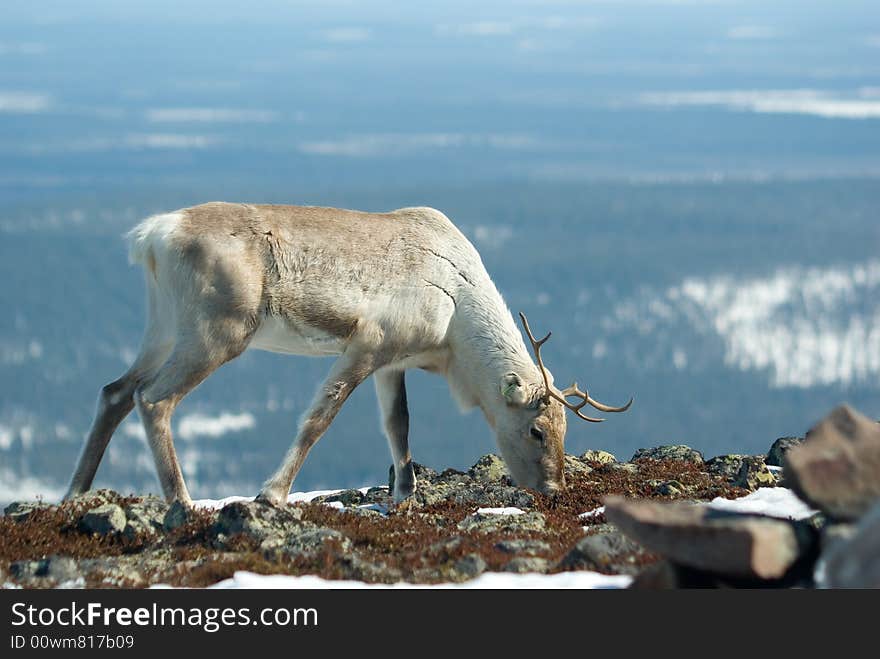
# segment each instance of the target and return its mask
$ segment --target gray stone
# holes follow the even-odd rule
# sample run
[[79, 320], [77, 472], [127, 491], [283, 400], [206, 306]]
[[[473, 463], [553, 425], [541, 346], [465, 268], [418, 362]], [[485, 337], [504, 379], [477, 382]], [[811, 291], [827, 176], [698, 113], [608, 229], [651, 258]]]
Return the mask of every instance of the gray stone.
[[821, 531], [821, 548], [823, 552], [829, 550], [831, 546], [839, 542], [850, 540], [856, 533], [856, 524], [849, 522], [836, 523], [826, 524]]
[[70, 557], [64, 556], [53, 556], [46, 560], [45, 575], [60, 584], [66, 582], [73, 581], [83, 576], [78, 564], [76, 560]]
[[780, 467], [784, 466], [784, 457], [787, 452], [793, 448], [803, 443], [804, 439], [799, 437], [782, 437], [775, 440], [767, 454], [765, 461], [767, 465]]
[[45, 560], [22, 560], [14, 561], [9, 564], [9, 571], [11, 576], [18, 581], [24, 581], [44, 574], [47, 563]]
[[675, 460], [689, 462], [702, 465], [704, 461], [700, 452], [685, 445], [668, 445], [652, 448], [639, 448], [633, 456], [631, 462], [642, 459], [665, 460]]
[[654, 493], [663, 496], [681, 496], [685, 493], [687, 488], [679, 481], [675, 480], [659, 481], [654, 486]]
[[162, 500], [155, 497], [147, 497], [139, 501], [124, 506], [126, 524], [122, 534], [129, 540], [133, 540], [139, 537], [151, 538], [161, 532], [164, 527], [164, 518], [169, 506]]
[[627, 475], [632, 476], [637, 476], [639, 473], [638, 465], [628, 462], [622, 463], [617, 462], [613, 463], [608, 463], [607, 468], [616, 472], [622, 472]]
[[339, 502], [346, 506], [355, 506], [365, 502], [365, 495], [356, 489], [348, 489], [337, 493], [316, 498], [314, 502], [321, 502], [326, 503], [335, 502]]
[[865, 514], [880, 497], [880, 424], [845, 405], [836, 408], [807, 433], [804, 443], [789, 450], [784, 457], [784, 477], [786, 484], [803, 500], [827, 513], [830, 517], [842, 520], [854, 520]]
[[300, 531], [290, 534], [286, 539], [282, 550], [289, 555], [307, 555], [317, 553], [325, 549], [328, 544], [336, 544], [340, 552], [347, 552], [351, 550], [352, 546], [351, 540], [339, 531], [326, 527], [309, 528], [303, 527]]
[[73, 497], [69, 503], [76, 505], [86, 503], [93, 507], [97, 507], [104, 504], [111, 503], [116, 503], [120, 500], [120, 495], [114, 491], [106, 488], [102, 488], [97, 490], [90, 490]]
[[447, 501], [451, 501], [458, 504], [473, 505], [479, 507], [507, 507], [530, 508], [535, 505], [535, 499], [533, 494], [526, 490], [503, 484], [503, 481], [495, 482], [476, 482], [467, 478], [460, 483], [453, 480], [430, 483], [420, 483], [416, 491], [408, 501], [417, 506], [423, 506]]
[[550, 551], [550, 545], [544, 541], [532, 539], [504, 539], [495, 544], [495, 548], [506, 553], [522, 556], [531, 556], [544, 553]]
[[739, 471], [733, 481], [733, 485], [753, 491], [763, 487], [775, 487], [777, 483], [775, 475], [769, 470], [765, 463], [763, 456], [745, 456], [742, 461]]
[[391, 505], [393, 501], [392, 496], [386, 487], [381, 486], [379, 487], [372, 487], [368, 489], [364, 495], [363, 503], [373, 503], [385, 505]]
[[222, 508], [214, 525], [215, 533], [230, 536], [243, 534], [259, 542], [273, 536], [280, 539], [302, 526], [300, 521], [303, 513], [301, 507], [287, 506], [278, 507], [255, 501], [240, 501], [230, 503]]
[[80, 520], [80, 527], [83, 531], [94, 534], [105, 535], [123, 532], [126, 525], [126, 516], [124, 511], [119, 505], [113, 504], [105, 504], [88, 510]]
[[493, 454], [489, 454], [481, 457], [468, 471], [468, 476], [479, 482], [488, 483], [504, 481], [508, 480], [508, 473], [505, 465], [503, 461], [499, 456]]
[[615, 456], [608, 452], [600, 450], [592, 450], [592, 449], [583, 453], [580, 457], [581, 460], [585, 462], [592, 462], [602, 464], [609, 464], [617, 461]]
[[472, 553], [464, 556], [455, 561], [453, 568], [458, 575], [467, 579], [473, 578], [481, 574], [486, 571], [487, 565], [484, 559], [477, 554]]
[[576, 476], [590, 474], [593, 470], [593, 468], [576, 457], [569, 455], [565, 455], [564, 460], [564, 469], [566, 476]]
[[605, 515], [627, 535], [651, 551], [660, 553], [678, 564], [733, 577], [771, 579], [782, 578], [798, 559], [812, 550], [814, 537], [789, 521], [753, 515], [741, 515], [712, 509], [705, 506], [681, 503], [660, 503], [610, 496], [605, 499]]
[[544, 530], [546, 523], [544, 516], [537, 512], [527, 512], [520, 514], [508, 515], [473, 513], [462, 520], [458, 525], [458, 529], [466, 532], [489, 533], [518, 533], [526, 531], [539, 531]]
[[43, 510], [52, 509], [53, 505], [40, 501], [19, 501], [11, 503], [4, 508], [4, 515], [16, 522], [22, 522], [27, 520], [33, 512]]
[[635, 574], [639, 572], [639, 562], [646, 552], [641, 546], [618, 531], [617, 533], [599, 533], [587, 535], [578, 541], [560, 562], [560, 567], [567, 570], [594, 570], [608, 573], [625, 574]]
[[822, 554], [817, 572], [817, 580], [820, 586], [831, 588], [880, 588], [880, 502], [864, 516], [846, 538], [841, 538], [830, 544]]
[[706, 469], [709, 473], [724, 477], [729, 480], [735, 479], [740, 471], [743, 461], [748, 456], [736, 454], [717, 455], [706, 462]]
[[193, 512], [190, 508], [178, 500], [175, 500], [169, 507], [163, 518], [163, 529], [166, 531], [171, 531], [185, 525], [193, 519]]
[[514, 573], [545, 573], [549, 570], [550, 564], [547, 559], [534, 557], [515, 557], [504, 566], [504, 571]]

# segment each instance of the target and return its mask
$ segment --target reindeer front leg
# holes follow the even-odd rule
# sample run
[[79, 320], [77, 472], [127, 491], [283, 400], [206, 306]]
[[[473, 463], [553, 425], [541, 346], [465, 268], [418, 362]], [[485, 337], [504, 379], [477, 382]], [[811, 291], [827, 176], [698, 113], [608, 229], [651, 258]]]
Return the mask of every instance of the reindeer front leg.
[[375, 353], [356, 350], [354, 346], [350, 346], [340, 357], [332, 368], [328, 376], [318, 391], [309, 409], [302, 418], [296, 439], [284, 459], [282, 464], [272, 477], [265, 482], [256, 500], [280, 506], [285, 503], [294, 480], [302, 466], [309, 451], [325, 432], [353, 390], [371, 374], [375, 367]]

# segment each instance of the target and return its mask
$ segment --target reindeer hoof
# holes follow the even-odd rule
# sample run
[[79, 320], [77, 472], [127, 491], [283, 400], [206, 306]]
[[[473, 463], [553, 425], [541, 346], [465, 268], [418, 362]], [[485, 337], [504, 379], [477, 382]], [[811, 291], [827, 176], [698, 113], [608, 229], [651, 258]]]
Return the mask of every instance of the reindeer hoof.
[[255, 498], [255, 502], [269, 505], [275, 507], [283, 507], [286, 503], [286, 497], [277, 496], [264, 492], [260, 492]]

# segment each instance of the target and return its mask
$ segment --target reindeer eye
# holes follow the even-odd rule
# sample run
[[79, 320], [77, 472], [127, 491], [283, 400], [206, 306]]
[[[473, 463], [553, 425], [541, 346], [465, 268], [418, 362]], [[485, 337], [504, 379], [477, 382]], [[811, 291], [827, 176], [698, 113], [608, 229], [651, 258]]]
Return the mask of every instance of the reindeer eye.
[[544, 433], [538, 428], [534, 426], [530, 428], [530, 433], [533, 438], [541, 442], [545, 441], [544, 440]]

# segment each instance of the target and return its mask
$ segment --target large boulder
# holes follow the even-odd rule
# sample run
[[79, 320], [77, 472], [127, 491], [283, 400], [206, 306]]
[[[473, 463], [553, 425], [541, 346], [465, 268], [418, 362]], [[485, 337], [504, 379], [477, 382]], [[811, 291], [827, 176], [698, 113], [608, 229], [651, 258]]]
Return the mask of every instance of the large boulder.
[[766, 464], [772, 466], [783, 467], [785, 454], [793, 448], [803, 443], [804, 438], [787, 436], [779, 438], [773, 443], [766, 456]]
[[836, 519], [853, 520], [866, 513], [880, 497], [880, 424], [845, 405], [836, 408], [808, 432], [804, 443], [789, 450], [784, 457], [784, 476], [786, 484], [802, 499]]
[[861, 520], [855, 527], [831, 542], [821, 557], [817, 580], [820, 586], [831, 588], [880, 588], [880, 503], [877, 503]]
[[781, 579], [797, 561], [811, 551], [814, 543], [813, 535], [789, 521], [753, 515], [741, 515], [712, 509], [706, 506], [681, 503], [661, 503], [610, 496], [605, 499], [605, 514], [609, 521], [649, 550], [663, 555], [679, 564], [732, 577], [768, 579]]

